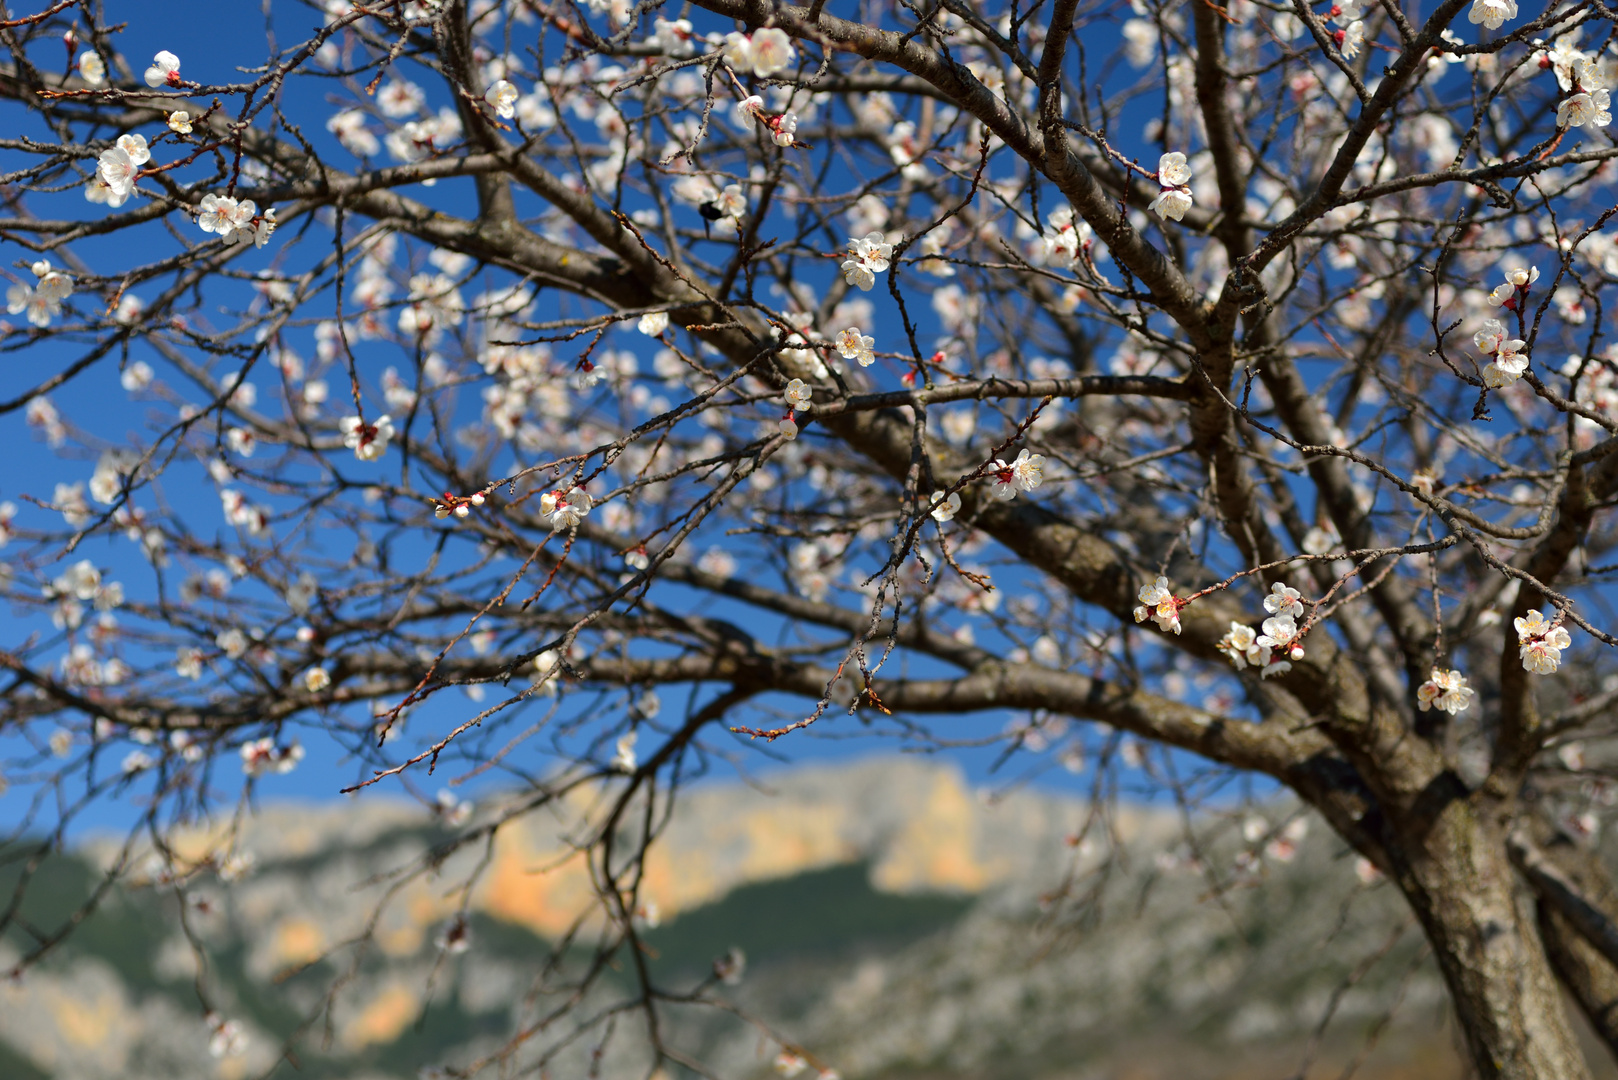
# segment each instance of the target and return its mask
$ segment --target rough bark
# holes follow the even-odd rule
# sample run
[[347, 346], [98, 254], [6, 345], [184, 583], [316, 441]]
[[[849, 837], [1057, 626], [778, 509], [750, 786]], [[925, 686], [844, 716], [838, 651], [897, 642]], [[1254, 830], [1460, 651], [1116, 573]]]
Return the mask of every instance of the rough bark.
[[1585, 1078], [1591, 1075], [1566, 1013], [1559, 987], [1538, 932], [1534, 906], [1521, 888], [1509, 862], [1504, 835], [1461, 790], [1457, 777], [1439, 778], [1429, 795], [1438, 804], [1424, 828], [1420, 813], [1399, 829], [1398, 857], [1410, 859], [1399, 875], [1401, 886], [1433, 947], [1474, 1065], [1484, 1080], [1541, 1080]]

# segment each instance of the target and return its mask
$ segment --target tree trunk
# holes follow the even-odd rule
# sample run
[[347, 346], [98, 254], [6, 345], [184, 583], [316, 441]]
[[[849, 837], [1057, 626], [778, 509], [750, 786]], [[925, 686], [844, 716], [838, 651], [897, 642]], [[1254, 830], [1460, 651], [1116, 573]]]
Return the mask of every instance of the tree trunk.
[[1505, 837], [1480, 816], [1479, 810], [1466, 796], [1450, 798], [1437, 814], [1401, 830], [1402, 854], [1410, 860], [1400, 882], [1434, 949], [1478, 1075], [1485, 1080], [1586, 1080], [1591, 1075], [1564, 1008], [1563, 997], [1538, 933], [1533, 903], [1518, 884], [1507, 854]]
[[1595, 1032], [1614, 1054], [1618, 1056], [1618, 973], [1607, 960], [1580, 935], [1567, 920], [1542, 902], [1539, 907], [1540, 929], [1549, 956], [1560, 977], [1574, 996]]

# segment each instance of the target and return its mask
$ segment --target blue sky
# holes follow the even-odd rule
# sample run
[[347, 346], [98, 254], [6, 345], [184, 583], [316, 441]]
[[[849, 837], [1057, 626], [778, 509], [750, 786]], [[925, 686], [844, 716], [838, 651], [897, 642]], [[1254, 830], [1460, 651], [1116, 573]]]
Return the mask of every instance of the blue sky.
[[[159, 48], [177, 53], [186, 79], [221, 83], [237, 77], [230, 65], [251, 65], [265, 55], [264, 15], [257, 5], [237, 1], [171, 3], [155, 18], [149, 5], [111, 1], [107, 6], [108, 22], [129, 21], [118, 42], [137, 72]], [[48, 513], [26, 504], [25, 495], [48, 501], [54, 483], [86, 480], [94, 459], [64, 459], [43, 443], [18, 411], [0, 416], [0, 441], [9, 467], [0, 475], [0, 498], [20, 503], [23, 515]], [[812, 728], [765, 747], [715, 731], [709, 741], [747, 755], [756, 769], [776, 757], [792, 761], [823, 761], [897, 751], [898, 742], [878, 736], [861, 721], [833, 709]], [[68, 419], [112, 443], [145, 425], [144, 410], [119, 386], [112, 356], [52, 395]], [[1095, 780], [1095, 761], [1105, 735], [1098, 733], [1090, 742], [1089, 764], [1076, 776], [1045, 756], [1017, 755], [1005, 761], [1000, 744], [941, 751], [961, 764], [972, 782], [992, 786], [1026, 782], [1049, 788], [1088, 791]], [[299, 731], [308, 756], [294, 773], [264, 777], [258, 786], [261, 799], [329, 800], [366, 773], [344, 749], [316, 730], [317, 717]], [[88, 343], [45, 339], [10, 357], [0, 369], [0, 398], [9, 399], [82, 352]], [[304, 118], [308, 135], [339, 164], [354, 160], [310, 120], [334, 111], [320, 100], [323, 84], [293, 79], [287, 92], [287, 112]], [[150, 574], [129, 543], [104, 537], [88, 541], [73, 557], [92, 559], [112, 577]], [[410, 720], [410, 737], [443, 731], [469, 714], [469, 703], [452, 691], [417, 710]], [[217, 494], [196, 469], [194, 487], [171, 478], [165, 493], [187, 517], [218, 520]], [[1002, 729], [1009, 715], [930, 720], [937, 739], [975, 742]], [[125, 797], [102, 799], [80, 819], [80, 828], [111, 829], [130, 820], [139, 802], [139, 785]], [[299, 40], [322, 20], [317, 12], [301, 6], [277, 5], [274, 16], [278, 44]], [[471, 182], [450, 182], [411, 195], [451, 210], [465, 206]], [[433, 778], [416, 769], [410, 784], [428, 797], [465, 767], [448, 761]], [[234, 760], [223, 760], [214, 775], [216, 788], [228, 801], [240, 788]], [[26, 789], [20, 784], [0, 801], [0, 824], [17, 821], [25, 806]], [[710, 610], [759, 627], [758, 613], [721, 600]], [[252, 270], [297, 249], [289, 243], [249, 257], [243, 265]], [[777, 702], [787, 723], [803, 713], [803, 701]], [[87, 259], [124, 241], [107, 240], [81, 248]], [[10, 252], [5, 264], [25, 267], [31, 256], [18, 247]], [[496, 772], [468, 785], [468, 791], [504, 782]], [[401, 782], [392, 779], [369, 790], [397, 796]], [[673, 713], [678, 690], [664, 690], [665, 719]], [[37, 628], [14, 619], [11, 632], [16, 636]], [[1195, 766], [1178, 754], [1175, 762], [1182, 776]], [[880, 289], [871, 299], [884, 307], [893, 303]], [[614, 335], [616, 348], [626, 347], [631, 335]], [[727, 778], [731, 771], [721, 763], [714, 775]], [[1125, 779], [1140, 779], [1137, 770], [1124, 769]], [[9, 756], [7, 742], [0, 739], [0, 757]], [[44, 52], [41, 63], [61, 60]], [[531, 757], [523, 765], [541, 767]]]

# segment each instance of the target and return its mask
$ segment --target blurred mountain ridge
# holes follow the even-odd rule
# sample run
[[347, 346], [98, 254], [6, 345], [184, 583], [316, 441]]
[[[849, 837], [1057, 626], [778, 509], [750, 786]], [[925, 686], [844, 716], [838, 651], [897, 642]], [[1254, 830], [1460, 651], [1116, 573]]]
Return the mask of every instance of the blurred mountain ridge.
[[[1278, 845], [1295, 808], [1281, 804], [1197, 819], [1197, 856], [1186, 844], [1186, 818], [1171, 808], [1116, 806], [1097, 818], [1088, 801], [1029, 788], [975, 792], [955, 766], [913, 755], [789, 769], [747, 782], [706, 782], [685, 792], [650, 861], [640, 901], [655, 903], [663, 922], [643, 935], [657, 980], [689, 987], [732, 945], [748, 952], [747, 978], [722, 994], [769, 1025], [773, 1037], [714, 1008], [669, 1008], [671, 1038], [726, 1077], [766, 1077], [783, 1040], [849, 1079], [1292, 1076], [1320, 1019], [1332, 1013], [1316, 1076], [1342, 1067], [1376, 1030], [1377, 1049], [1359, 1076], [1458, 1076], [1440, 982], [1394, 889], [1360, 883], [1343, 847], [1320, 828]], [[353, 1080], [415, 1080], [422, 1069], [486, 1055], [562, 991], [534, 981], [552, 942], [574, 925], [592, 900], [588, 873], [566, 844], [589, 808], [565, 805], [503, 826], [468, 902], [472, 947], [450, 956], [435, 943], [462, 905], [458, 888], [483, 852], [460, 852], [432, 876], [394, 877], [453, 834], [427, 807], [391, 799], [363, 798], [325, 805], [268, 804], [245, 820], [230, 850], [253, 870], [230, 884], [206, 875], [188, 891], [192, 941], [179, 931], [178, 899], [162, 885], [118, 891], [43, 965], [0, 991], [0, 1078], [23, 1080], [235, 1080], [264, 1074], [309, 1016], [320, 1018], [296, 1040], [297, 1070], [284, 1062], [276, 1075]], [[43, 866], [24, 902], [30, 923], [47, 931], [90, 889], [113, 849], [105, 840]], [[200, 950], [215, 1008], [242, 1026], [245, 1051], [214, 1059], [195, 990]], [[646, 1077], [643, 1042], [625, 1031], [600, 1061], [603, 1077]], [[221, 830], [191, 832], [176, 846], [194, 858], [222, 839]], [[466, 828], [500, 815], [508, 803], [488, 798]], [[586, 1075], [588, 1061], [562, 1057], [551, 1075]], [[16, 934], [0, 944], [0, 963], [30, 944]], [[370, 923], [375, 945], [362, 956], [350, 945]], [[1351, 972], [1371, 955], [1381, 957], [1345, 986]], [[322, 1012], [334, 978], [345, 987]]]

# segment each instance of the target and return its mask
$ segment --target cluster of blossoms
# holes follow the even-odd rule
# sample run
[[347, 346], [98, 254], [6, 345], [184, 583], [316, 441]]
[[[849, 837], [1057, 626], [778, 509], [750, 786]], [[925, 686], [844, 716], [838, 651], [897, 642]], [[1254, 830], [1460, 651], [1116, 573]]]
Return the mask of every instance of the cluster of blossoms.
[[1346, 0], [1346, 2], [1334, 3], [1328, 14], [1328, 18], [1338, 23], [1340, 28], [1331, 32], [1332, 39], [1345, 58], [1351, 59], [1357, 56], [1363, 47], [1364, 37], [1364, 29], [1362, 5], [1365, 0]]
[[1467, 679], [1460, 671], [1453, 669], [1441, 669], [1434, 667], [1427, 682], [1423, 683], [1417, 690], [1418, 708], [1424, 712], [1435, 709], [1454, 715], [1466, 710], [1469, 706], [1474, 693], [1467, 685]]
[[1532, 285], [1539, 277], [1537, 267], [1515, 267], [1505, 272], [1505, 281], [1492, 290], [1489, 298], [1492, 303], [1511, 311], [1520, 312], [1525, 310], [1527, 297]]
[[576, 527], [590, 511], [593, 505], [591, 497], [580, 487], [567, 492], [553, 491], [541, 495], [540, 506], [542, 515], [546, 517], [554, 533]]
[[18, 282], [7, 289], [7, 311], [12, 314], [26, 313], [27, 321], [37, 327], [45, 328], [53, 317], [60, 314], [61, 303], [73, 292], [73, 280], [68, 275], [54, 269], [47, 260], [39, 260], [32, 264], [31, 268], [38, 282], [32, 286]]
[[1364, 25], [1361, 20], [1351, 21], [1347, 26], [1332, 32], [1332, 38], [1345, 58], [1353, 59], [1361, 52], [1364, 42]]
[[1491, 358], [1482, 371], [1485, 384], [1491, 388], [1501, 388], [1517, 381], [1528, 368], [1528, 356], [1522, 352], [1525, 342], [1521, 339], [1509, 338], [1507, 330], [1499, 320], [1489, 318], [1474, 336], [1474, 344], [1485, 355]]
[[667, 20], [660, 17], [654, 19], [652, 35], [646, 38], [643, 43], [646, 47], [671, 56], [689, 56], [695, 54], [698, 37], [691, 22], [685, 19]]
[[1243, 670], [1250, 666], [1259, 669], [1261, 678], [1290, 671], [1291, 661], [1301, 660], [1305, 654], [1301, 643], [1296, 619], [1302, 617], [1304, 610], [1300, 592], [1278, 581], [1264, 600], [1265, 610], [1271, 614], [1256, 632], [1251, 626], [1233, 621], [1229, 632], [1215, 646], [1230, 659], [1237, 670]]
[[1538, 674], [1554, 674], [1560, 665], [1562, 651], [1571, 647], [1571, 637], [1564, 627], [1555, 625], [1538, 610], [1529, 610], [1525, 616], [1516, 618], [1513, 624], [1519, 635], [1520, 655], [1525, 670]]
[[469, 516], [472, 508], [482, 506], [487, 499], [482, 492], [477, 492], [468, 497], [458, 497], [446, 491], [443, 495], [443, 500], [435, 505], [435, 516], [441, 519], [451, 515], [463, 519]]
[[1556, 117], [1557, 127], [1563, 129], [1582, 126], [1605, 127], [1611, 122], [1610, 95], [1607, 87], [1608, 79], [1604, 64], [1599, 61], [1580, 56], [1571, 62], [1568, 81], [1563, 88], [1572, 92], [1558, 106]]
[[227, 196], [208, 194], [203, 197], [199, 205], [198, 225], [205, 232], [218, 234], [222, 239], [235, 243], [253, 242], [257, 247], [263, 247], [276, 227], [274, 207], [267, 209], [260, 215], [253, 199], [240, 200]]
[[1023, 449], [1011, 464], [997, 458], [990, 466], [993, 476], [991, 483], [991, 496], [998, 501], [1008, 501], [1014, 499], [1018, 492], [1030, 492], [1042, 485], [1045, 459], [1042, 455], [1030, 453], [1027, 449]]
[[[400, 332], [413, 338], [420, 338], [425, 345], [435, 344], [447, 330], [461, 324], [465, 320], [466, 304], [452, 278], [442, 273], [435, 274], [417, 273], [409, 279], [409, 303], [400, 310], [397, 326]], [[409, 398], [396, 406], [403, 409], [413, 404], [413, 395], [405, 391]]]
[[1176, 151], [1161, 155], [1156, 175], [1161, 189], [1159, 195], [1149, 203], [1149, 210], [1166, 219], [1181, 220], [1193, 204], [1193, 198], [1189, 185], [1192, 173], [1184, 153]]
[[723, 58], [733, 70], [744, 73], [750, 70], [756, 77], [767, 78], [785, 69], [795, 61], [795, 51], [789, 36], [779, 28], [764, 28], [750, 35], [734, 32], [725, 35]]
[[394, 432], [390, 416], [384, 414], [373, 424], [366, 424], [360, 416], [345, 417], [339, 421], [339, 429], [343, 435], [345, 447], [353, 450], [357, 458], [362, 461], [374, 461], [382, 457]]
[[251, 505], [243, 494], [233, 488], [221, 488], [220, 493], [222, 509], [227, 522], [232, 526], [244, 529], [251, 536], [263, 535], [269, 528], [271, 512], [268, 507]]
[[806, 407], [812, 399], [812, 388], [801, 379], [794, 378], [787, 384], [784, 393], [788, 408], [785, 416], [780, 419], [778, 426], [780, 432], [789, 438], [797, 438], [798, 428], [794, 415], [796, 410]]
[[836, 341], [836, 345], [840, 355], [846, 359], [853, 359], [863, 367], [868, 367], [874, 363], [874, 337], [862, 335], [858, 327], [850, 327], [840, 333]]
[[1183, 631], [1178, 614], [1184, 603], [1170, 591], [1167, 577], [1159, 575], [1151, 585], [1143, 586], [1138, 593], [1139, 606], [1134, 609], [1133, 616], [1136, 623], [1141, 623], [1151, 618], [1161, 630], [1178, 635]]
[[764, 107], [763, 99], [755, 94], [739, 102], [736, 107], [738, 114], [745, 118], [753, 118], [764, 124], [770, 132], [773, 142], [779, 147], [790, 147], [796, 144], [796, 133], [799, 122], [798, 114], [790, 111], [779, 114], [770, 114]]
[[849, 258], [840, 265], [847, 283], [868, 292], [873, 288], [876, 274], [888, 270], [894, 245], [886, 242], [883, 234], [879, 231], [872, 231], [862, 238], [851, 238], [849, 242]]
[[279, 747], [271, 736], [245, 743], [240, 749], [243, 773], [250, 777], [256, 777], [271, 772], [279, 774], [290, 773], [304, 756], [304, 749], [296, 742], [286, 747]]

